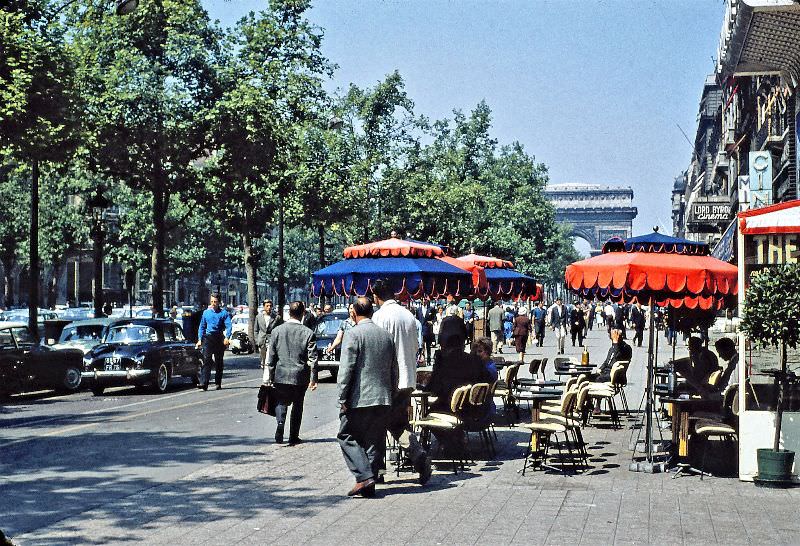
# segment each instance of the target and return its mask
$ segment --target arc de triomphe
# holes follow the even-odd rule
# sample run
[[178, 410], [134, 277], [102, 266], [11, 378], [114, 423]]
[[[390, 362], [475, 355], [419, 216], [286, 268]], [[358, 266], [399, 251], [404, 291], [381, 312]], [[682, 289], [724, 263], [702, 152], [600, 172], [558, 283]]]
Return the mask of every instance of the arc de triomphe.
[[616, 236], [627, 238], [632, 235], [632, 221], [637, 215], [637, 209], [633, 204], [633, 190], [629, 187], [594, 185], [590, 184], [561, 184], [548, 186], [544, 192], [556, 209], [556, 218], [558, 222], [571, 225], [571, 235], [586, 240], [591, 245], [591, 255], [599, 254], [603, 244], [611, 237]]

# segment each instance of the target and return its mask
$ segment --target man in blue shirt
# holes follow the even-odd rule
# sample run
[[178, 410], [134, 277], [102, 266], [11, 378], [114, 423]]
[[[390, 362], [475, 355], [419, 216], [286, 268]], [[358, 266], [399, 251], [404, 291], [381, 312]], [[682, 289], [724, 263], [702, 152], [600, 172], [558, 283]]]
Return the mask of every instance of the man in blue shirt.
[[214, 292], [210, 299], [210, 306], [203, 312], [199, 326], [197, 348], [202, 346], [203, 362], [199, 387], [206, 391], [210, 380], [212, 360], [215, 366], [215, 380], [217, 390], [221, 389], [223, 370], [223, 360], [225, 348], [228, 346], [232, 328], [231, 316], [227, 310], [220, 307], [220, 296]]

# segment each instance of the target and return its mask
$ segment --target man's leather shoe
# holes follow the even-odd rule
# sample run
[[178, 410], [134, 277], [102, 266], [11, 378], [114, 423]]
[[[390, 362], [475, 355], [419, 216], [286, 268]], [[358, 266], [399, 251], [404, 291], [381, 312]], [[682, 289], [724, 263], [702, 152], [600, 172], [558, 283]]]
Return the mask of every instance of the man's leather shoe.
[[291, 447], [292, 446], [299, 444], [304, 442], [303, 441], [302, 439], [298, 437], [299, 438], [290, 438], [288, 443]]
[[349, 496], [353, 496], [360, 495], [365, 497], [369, 497], [374, 496], [375, 492], [375, 481], [373, 478], [369, 478], [369, 479], [356, 483], [353, 487], [347, 494]]
[[419, 470], [419, 474], [418, 483], [421, 485], [425, 485], [429, 480], [431, 476], [432, 472], [432, 462], [430, 457], [426, 455], [424, 459], [421, 464], [421, 468]]
[[222, 388], [221, 384], [217, 384], [216, 386], [216, 390], [221, 390]]
[[207, 384], [203, 384], [205, 385], [201, 385], [203, 386], [201, 387], [203, 391], [207, 391], [208, 390], [208, 386]]
[[376, 484], [384, 484], [385, 482], [385, 476], [382, 474], [380, 474], [374, 478]]

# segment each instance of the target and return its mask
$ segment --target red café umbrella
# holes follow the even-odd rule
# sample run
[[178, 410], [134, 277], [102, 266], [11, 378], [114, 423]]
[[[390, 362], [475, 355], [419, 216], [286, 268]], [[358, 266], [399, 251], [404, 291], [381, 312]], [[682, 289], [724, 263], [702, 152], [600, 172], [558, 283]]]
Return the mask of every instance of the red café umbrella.
[[513, 262], [499, 258], [479, 255], [472, 253], [458, 258], [461, 260], [467, 261], [479, 266], [486, 268], [513, 268], [514, 266]]
[[711, 310], [736, 307], [737, 283], [737, 267], [712, 257], [707, 244], [661, 235], [656, 229], [654, 233], [625, 240], [614, 238], [605, 244], [601, 255], [573, 263], [567, 267], [565, 274], [566, 285], [583, 297], [628, 302], [636, 301], [651, 304], [648, 358], [647, 399], [645, 408], [646, 422], [645, 427], [646, 459], [643, 465], [631, 462], [631, 471], [658, 471], [653, 462], [652, 409], [654, 405], [653, 375], [655, 367], [653, 305], [669, 306], [675, 308]]
[[473, 296], [480, 298], [484, 297], [488, 291], [488, 282], [485, 268], [479, 265], [461, 259], [442, 255], [437, 258], [459, 268], [472, 273], [473, 291]]

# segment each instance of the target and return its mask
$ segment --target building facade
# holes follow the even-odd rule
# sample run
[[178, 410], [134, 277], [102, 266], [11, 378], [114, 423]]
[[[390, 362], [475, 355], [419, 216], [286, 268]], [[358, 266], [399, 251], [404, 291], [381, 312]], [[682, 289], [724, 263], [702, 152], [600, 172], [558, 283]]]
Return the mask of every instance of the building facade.
[[695, 145], [690, 164], [685, 175], [686, 186], [680, 198], [677, 179], [673, 188], [673, 225], [675, 234], [714, 245], [723, 241], [716, 253], [726, 259], [733, 260], [732, 228], [735, 215], [738, 211], [798, 198], [797, 124], [800, 111], [796, 97], [800, 74], [800, 2], [796, 0], [728, 0], [722, 28], [715, 74], [707, 78], [701, 96]]

